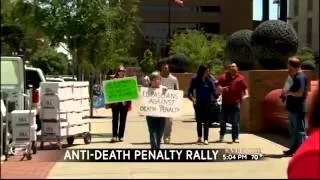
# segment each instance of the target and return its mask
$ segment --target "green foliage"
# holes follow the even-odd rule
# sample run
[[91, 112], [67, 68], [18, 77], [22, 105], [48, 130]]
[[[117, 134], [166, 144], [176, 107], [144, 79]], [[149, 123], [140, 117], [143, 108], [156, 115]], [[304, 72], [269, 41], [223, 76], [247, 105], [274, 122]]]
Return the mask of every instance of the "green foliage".
[[209, 64], [212, 69], [216, 71], [220, 69], [220, 65], [224, 58], [224, 49], [226, 44], [224, 39], [221, 35], [217, 35], [207, 34], [203, 32], [194, 30], [189, 30], [184, 34], [175, 34], [171, 40], [170, 53], [175, 54], [181, 53], [185, 55], [190, 59], [189, 70], [194, 72], [202, 64]]
[[281, 69], [286, 68], [287, 61], [288, 57], [296, 54], [298, 47], [298, 38], [296, 33], [292, 26], [286, 22], [278, 20], [269, 20], [271, 21], [266, 21], [262, 23], [256, 28], [252, 34], [251, 38], [252, 50], [255, 59], [257, 59], [261, 67], [264, 69], [272, 70], [277, 69]]
[[311, 48], [307, 47], [300, 47], [297, 52], [297, 54], [301, 59], [302, 62], [306, 61], [310, 61], [314, 60], [313, 52]]
[[317, 67], [316, 66], [313, 53], [311, 48], [305, 47], [300, 47], [297, 52], [297, 55], [301, 58], [302, 64], [302, 68], [308, 70], [313, 70]]
[[144, 55], [142, 60], [139, 63], [140, 67], [142, 71], [143, 72], [147, 74], [148, 74], [152, 73], [155, 69], [155, 64], [156, 66], [155, 60], [154, 60], [152, 52], [148, 49], [144, 51]]
[[42, 49], [36, 52], [30, 59], [30, 64], [34, 67], [40, 68], [45, 73], [43, 74], [55, 75], [67, 74], [68, 65], [68, 61], [67, 56], [61, 53], [59, 53], [52, 48], [45, 48], [47, 49]]
[[2, 7], [1, 8], [1, 40], [3, 45], [7, 46], [6, 50], [0, 54], [5, 55], [10, 55], [15, 54], [24, 55], [24, 58], [27, 59], [38, 49], [41, 44], [39, 40], [40, 38], [41, 31], [36, 14], [39, 9], [34, 6], [30, 1], [20, 0], [6, 0], [1, 3]]
[[250, 40], [253, 31], [245, 29], [246, 30], [241, 30], [237, 31], [230, 35], [227, 41], [226, 50], [225, 52], [228, 59], [237, 64], [239, 70], [251, 70], [254, 68], [255, 64], [254, 60], [252, 56], [252, 49]]
[[91, 69], [97, 72], [114, 67], [126, 58], [129, 57], [128, 52], [134, 42], [135, 35], [135, 31], [138, 21], [137, 15], [138, 11], [138, 0], [124, 0], [120, 3], [115, 0], [108, 1], [102, 0], [91, 1], [69, 0], [40, 0], [39, 6], [43, 10], [41, 15], [43, 19], [41, 22], [45, 31], [49, 36], [51, 40], [54, 44], [65, 43], [70, 51], [77, 64], [82, 64], [82, 61], [86, 61], [96, 68]]

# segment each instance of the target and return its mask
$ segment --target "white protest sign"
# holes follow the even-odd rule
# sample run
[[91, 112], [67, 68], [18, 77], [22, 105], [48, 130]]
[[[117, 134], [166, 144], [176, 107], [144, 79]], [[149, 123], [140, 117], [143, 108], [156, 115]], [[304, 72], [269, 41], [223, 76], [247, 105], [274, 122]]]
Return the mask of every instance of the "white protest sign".
[[179, 90], [174, 90], [166, 89], [166, 90], [159, 88], [156, 89], [150, 88], [141, 87], [140, 92], [140, 105], [138, 110], [139, 114], [147, 116], [162, 117], [172, 118], [175, 117], [179, 116], [181, 112], [181, 105], [183, 98], [183, 91]]
[[3, 100], [1, 98], [1, 113], [2, 117], [5, 117], [6, 115], [6, 107]]

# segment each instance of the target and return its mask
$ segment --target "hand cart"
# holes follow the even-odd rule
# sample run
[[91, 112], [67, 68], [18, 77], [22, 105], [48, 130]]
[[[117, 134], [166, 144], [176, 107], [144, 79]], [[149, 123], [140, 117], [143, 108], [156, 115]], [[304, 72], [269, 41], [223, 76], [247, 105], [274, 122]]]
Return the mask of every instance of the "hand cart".
[[[56, 119], [49, 119], [43, 118], [43, 114], [42, 113], [41, 121], [42, 125], [41, 134], [41, 138], [40, 149], [44, 149], [44, 142], [49, 142], [51, 145], [51, 142], [55, 142], [57, 143], [57, 147], [60, 151], [62, 148], [62, 142], [63, 140], [67, 140], [68, 145], [72, 145], [74, 141], [75, 137], [79, 137], [79, 136], [83, 138], [85, 144], [90, 144], [91, 142], [91, 133], [90, 135], [91, 128], [91, 124], [90, 122], [86, 122], [82, 124], [77, 124], [73, 125], [68, 123], [68, 118], [70, 118], [67, 112], [66, 115], [66, 122], [62, 121], [60, 109], [60, 100], [58, 95], [56, 94], [45, 94], [48, 95], [55, 96], [57, 104], [57, 109], [56, 113], [57, 117]], [[82, 128], [83, 125], [89, 126], [86, 128]], [[40, 107], [44, 108], [43, 103]]]
[[[31, 152], [32, 150], [35, 155], [37, 151], [37, 147], [36, 137], [32, 139], [31, 135], [35, 133], [36, 127], [31, 126], [31, 122], [26, 122], [26, 124], [23, 124], [22, 127], [27, 127], [27, 130], [23, 132], [19, 132], [19, 135], [23, 136], [23, 138], [18, 138], [16, 133], [17, 129], [21, 124], [20, 125], [16, 124], [16, 119], [11, 119], [11, 123], [10, 121], [11, 113], [9, 113], [9, 101], [10, 97], [15, 97], [13, 96], [21, 95], [18, 93], [12, 93], [7, 97], [6, 106], [6, 113], [5, 132], [10, 132], [9, 125], [9, 121], [10, 123], [11, 129], [12, 141], [13, 142], [9, 143], [9, 137], [6, 136], [5, 141], [5, 148], [6, 146], [5, 155], [5, 160], [7, 160], [9, 155], [16, 155], [16, 148], [22, 148], [23, 153], [23, 157], [21, 159], [22, 161], [25, 157], [29, 160], [33, 159], [32, 158], [32, 154]], [[31, 105], [29, 108], [29, 118], [27, 118], [27, 120], [31, 120], [30, 116], [32, 112]], [[23, 96], [29, 98], [29, 102], [31, 99], [28, 95], [24, 94], [21, 94]]]

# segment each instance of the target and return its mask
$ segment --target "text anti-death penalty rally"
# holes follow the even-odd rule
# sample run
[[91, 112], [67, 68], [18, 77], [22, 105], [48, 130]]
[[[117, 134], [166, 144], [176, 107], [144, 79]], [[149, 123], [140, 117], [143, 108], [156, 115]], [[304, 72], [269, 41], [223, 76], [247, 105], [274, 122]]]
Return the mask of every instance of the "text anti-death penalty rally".
[[140, 161], [138, 162], [147, 161], [206, 161], [213, 161], [217, 160], [219, 153], [219, 149], [200, 149], [202, 150], [194, 149], [163, 149], [159, 150], [141, 149], [67, 149], [64, 156], [64, 161], [86, 161], [97, 162], [110, 161], [114, 162], [121, 161]]

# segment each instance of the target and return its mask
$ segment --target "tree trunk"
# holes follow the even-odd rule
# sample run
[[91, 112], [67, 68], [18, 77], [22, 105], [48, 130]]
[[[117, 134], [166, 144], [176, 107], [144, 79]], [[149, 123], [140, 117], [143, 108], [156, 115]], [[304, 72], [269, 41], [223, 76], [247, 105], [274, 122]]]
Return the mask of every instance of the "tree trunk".
[[93, 115], [93, 88], [94, 82], [96, 78], [96, 74], [94, 73], [91, 75], [89, 75], [89, 90], [90, 94], [89, 92], [90, 96], [90, 116], [92, 119]]

